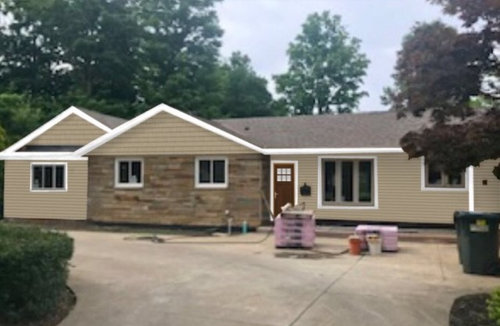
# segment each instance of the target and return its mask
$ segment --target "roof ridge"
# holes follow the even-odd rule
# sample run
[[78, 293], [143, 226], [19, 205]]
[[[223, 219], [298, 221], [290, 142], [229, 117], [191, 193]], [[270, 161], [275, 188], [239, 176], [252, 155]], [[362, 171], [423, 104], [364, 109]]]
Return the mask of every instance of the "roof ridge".
[[258, 120], [271, 119], [309, 119], [321, 117], [343, 117], [357, 115], [357, 116], [366, 115], [389, 114], [396, 114], [394, 111], [386, 110], [384, 111], [367, 111], [348, 113], [340, 113], [342, 114], [334, 113], [323, 114], [303, 115], [299, 115], [277, 116], [268, 116], [246, 117], [225, 118], [221, 118], [210, 120], [213, 121], [247, 120], [252, 119]]

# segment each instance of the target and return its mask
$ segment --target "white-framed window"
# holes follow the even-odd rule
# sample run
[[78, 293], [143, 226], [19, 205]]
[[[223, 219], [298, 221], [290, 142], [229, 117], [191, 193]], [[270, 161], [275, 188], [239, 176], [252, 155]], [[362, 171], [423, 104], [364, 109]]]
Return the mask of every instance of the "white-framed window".
[[376, 169], [376, 159], [369, 157], [324, 157], [319, 159], [318, 184], [318, 208], [376, 208], [377, 204]]
[[446, 173], [435, 164], [427, 163], [423, 157], [422, 160], [422, 190], [466, 190], [467, 187], [466, 172], [464, 171], [460, 173], [452, 174]]
[[195, 188], [226, 188], [228, 185], [228, 161], [226, 157], [197, 157], [195, 160]]
[[67, 163], [53, 163], [43, 162], [41, 163], [32, 163], [30, 168], [31, 172], [30, 183], [30, 190], [34, 192], [38, 191], [43, 192], [56, 192], [67, 191]]
[[143, 187], [144, 166], [144, 162], [142, 158], [117, 158], [115, 161], [115, 187], [120, 188], [139, 188]]

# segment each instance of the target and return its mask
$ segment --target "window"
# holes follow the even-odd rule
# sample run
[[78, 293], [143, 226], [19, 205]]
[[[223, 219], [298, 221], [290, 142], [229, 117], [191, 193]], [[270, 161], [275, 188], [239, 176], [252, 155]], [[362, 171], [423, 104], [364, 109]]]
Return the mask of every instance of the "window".
[[33, 163], [31, 166], [31, 191], [66, 191], [66, 163]]
[[195, 184], [196, 188], [223, 188], [227, 187], [227, 158], [197, 158], [195, 162]]
[[434, 164], [425, 163], [425, 175], [423, 176], [425, 181], [425, 188], [446, 188], [461, 189], [465, 189], [465, 172], [460, 173], [456, 174], [448, 174]]
[[323, 206], [374, 206], [374, 159], [321, 159], [322, 195], [321, 201]]
[[115, 166], [115, 186], [122, 188], [139, 188], [143, 186], [143, 159], [117, 159]]

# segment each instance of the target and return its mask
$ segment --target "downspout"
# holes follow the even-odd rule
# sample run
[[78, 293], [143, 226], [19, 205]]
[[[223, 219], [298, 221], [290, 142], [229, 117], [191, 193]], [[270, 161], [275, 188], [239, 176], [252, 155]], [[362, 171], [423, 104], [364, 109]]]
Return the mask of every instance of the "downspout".
[[469, 202], [468, 206], [468, 210], [472, 212], [473, 211], [475, 210], [475, 205], [474, 199], [475, 201], [474, 186], [474, 169], [471, 165], [468, 169], [468, 202]]

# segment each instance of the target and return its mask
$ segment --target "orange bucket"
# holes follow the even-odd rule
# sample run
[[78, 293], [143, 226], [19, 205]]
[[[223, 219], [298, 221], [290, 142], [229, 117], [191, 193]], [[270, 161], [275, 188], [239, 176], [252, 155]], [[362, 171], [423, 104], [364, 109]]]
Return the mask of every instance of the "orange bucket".
[[349, 247], [349, 251], [351, 255], [360, 255], [361, 253], [361, 240], [358, 236], [354, 235], [352, 235], [348, 237]]

